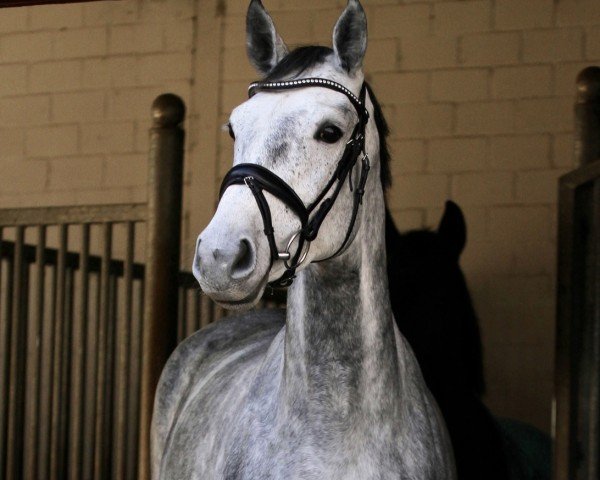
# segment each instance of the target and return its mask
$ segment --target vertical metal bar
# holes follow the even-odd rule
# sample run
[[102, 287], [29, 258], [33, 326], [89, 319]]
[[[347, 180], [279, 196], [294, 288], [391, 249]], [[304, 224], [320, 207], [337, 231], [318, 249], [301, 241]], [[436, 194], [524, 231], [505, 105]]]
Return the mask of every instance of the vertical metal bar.
[[[93, 479], [95, 444], [96, 397], [98, 366], [98, 343], [99, 313], [98, 309], [100, 292], [96, 285], [94, 289], [94, 300], [90, 308], [90, 286], [91, 274], [89, 266], [90, 232], [88, 227], [87, 236], [84, 235], [82, 247], [82, 261], [81, 272], [82, 278], [81, 307], [82, 321], [85, 321], [87, 327], [84, 384], [83, 438], [82, 467], [82, 479]], [[99, 282], [96, 276], [96, 283]]]
[[69, 480], [80, 480], [83, 476], [83, 468], [82, 456], [83, 450], [90, 447], [84, 443], [84, 413], [85, 391], [85, 349], [87, 334], [88, 308], [89, 280], [89, 258], [90, 224], [81, 225], [82, 234], [81, 247], [79, 260], [79, 281], [77, 293], [79, 297], [79, 310], [73, 325], [73, 352], [71, 376], [72, 380], [70, 400], [71, 410], [70, 416], [71, 420], [69, 434]]
[[46, 226], [42, 225], [37, 227], [37, 236], [35, 270], [35, 291], [34, 296], [35, 306], [30, 319], [30, 330], [28, 336], [28, 353], [26, 403], [25, 428], [25, 447], [24, 478], [34, 478], [37, 472], [38, 456], [38, 444], [41, 375], [41, 348], [43, 331], [44, 307], [44, 296], [45, 260], [44, 256], [46, 243]]
[[185, 107], [181, 99], [171, 94], [158, 96], [152, 106], [154, 123], [150, 134], [149, 185], [147, 236], [146, 292], [144, 311], [145, 324], [143, 329], [142, 386], [140, 413], [140, 479], [150, 478], [150, 429], [155, 389], [163, 367], [176, 342], [176, 325], [172, 320], [176, 318], [177, 300], [177, 276], [179, 268], [180, 254], [181, 211], [184, 132], [180, 125], [184, 119]]
[[29, 315], [30, 307], [29, 303], [30, 279], [30, 275], [29, 264], [23, 251], [22, 270], [21, 307], [21, 316], [22, 330], [21, 334], [20, 361], [19, 369], [22, 376], [18, 378], [21, 395], [18, 408], [21, 421], [19, 425], [21, 440], [21, 451], [19, 455], [21, 459], [21, 465], [19, 469], [24, 476], [24, 465], [27, 458], [25, 457], [26, 449], [26, 429], [27, 390], [31, 383], [37, 383], [37, 379], [33, 378], [28, 378], [26, 374], [30, 363], [30, 357], [28, 356], [31, 331], [29, 324]]
[[63, 343], [61, 363], [61, 382], [60, 386], [61, 390], [60, 395], [61, 399], [60, 410], [60, 435], [59, 439], [60, 451], [58, 471], [61, 479], [67, 477], [70, 470], [70, 465], [68, 464], [69, 454], [69, 435], [71, 419], [70, 412], [70, 395], [73, 341], [72, 340], [73, 322], [74, 318], [73, 311], [74, 281], [74, 268], [67, 269], [65, 264], [65, 276], [63, 326]]
[[109, 474], [106, 468], [104, 450], [108, 448], [105, 435], [105, 417], [108, 413], [108, 408], [106, 404], [107, 382], [107, 373], [108, 329], [110, 310], [109, 270], [112, 250], [112, 224], [106, 222], [103, 226], [103, 248], [100, 279], [100, 300], [98, 334], [97, 366], [98, 370], [97, 377], [95, 430], [94, 478], [99, 479], [109, 478]]
[[113, 479], [125, 479], [127, 470], [126, 460], [127, 452], [127, 445], [130, 439], [127, 417], [127, 401], [129, 393], [128, 385], [130, 373], [129, 349], [132, 338], [131, 333], [132, 302], [133, 288], [133, 265], [135, 234], [134, 222], [128, 222], [126, 226], [126, 250], [124, 264], [122, 308], [118, 318], [116, 339], [117, 343], [116, 364], [115, 413], [115, 426], [112, 445], [114, 471], [113, 472]]
[[63, 224], [59, 226], [59, 240], [55, 297], [56, 305], [54, 316], [54, 339], [53, 372], [52, 380], [53, 384], [51, 423], [51, 443], [49, 480], [59, 480], [64, 466], [65, 445], [63, 443], [63, 431], [62, 404], [65, 400], [63, 382], [64, 364], [64, 355], [63, 351], [67, 345], [64, 336], [66, 320], [65, 316], [66, 286], [66, 257], [68, 241], [68, 226]]
[[[116, 363], [115, 359], [116, 347], [116, 319], [118, 314], [117, 305], [117, 277], [111, 273], [109, 268], [108, 293], [108, 318], [107, 329], [106, 356], [105, 405], [105, 414], [103, 420], [103, 439], [112, 439], [113, 435], [115, 414], [114, 394], [115, 386], [115, 369]], [[113, 468], [112, 455], [113, 451], [110, 445], [105, 443], [103, 450], [103, 456], [102, 463], [104, 466], [106, 474], [115, 479]]]
[[[132, 370], [132, 364], [130, 354], [135, 343], [134, 334], [139, 341], [140, 336], [133, 330], [134, 325], [133, 318], [133, 302], [134, 296], [133, 281], [133, 266], [135, 254], [135, 223], [131, 222], [127, 223], [126, 251], [126, 255], [124, 267], [124, 286], [123, 315], [124, 319], [126, 336], [122, 339], [124, 363], [125, 367], [124, 372], [122, 391], [128, 394], [123, 396], [122, 401], [119, 405], [117, 410], [123, 415], [123, 419], [119, 418], [125, 435], [126, 441], [117, 457], [118, 461], [119, 471], [123, 478], [129, 479], [133, 480], [133, 476], [129, 476], [128, 459], [128, 453], [127, 448], [129, 443], [133, 444], [137, 442], [137, 423], [131, 424], [128, 415], [128, 397], [132, 394], [134, 389], [130, 389], [131, 381], [132, 378], [139, 378]], [[129, 458], [129, 464], [134, 464], [135, 454]]]
[[22, 478], [23, 445], [24, 389], [26, 342], [26, 329], [24, 295], [24, 261], [23, 257], [24, 235], [24, 227], [17, 227], [16, 232], [13, 276], [12, 281], [14, 285], [13, 291], [11, 323], [9, 385], [8, 431], [7, 440], [7, 461], [6, 476], [7, 480]]
[[[47, 281], [44, 273], [43, 293], [44, 297], [42, 331], [41, 374], [41, 381], [39, 409], [39, 421], [38, 446], [39, 450], [38, 463], [38, 478], [49, 478], [49, 472], [51, 446], [52, 412], [53, 382], [54, 368], [53, 360], [54, 356], [54, 315], [56, 304], [56, 294], [57, 272], [56, 266], [52, 270], [52, 276]], [[45, 288], [49, 286], [49, 291]]]
[[129, 358], [130, 366], [129, 398], [128, 399], [128, 431], [130, 436], [127, 451], [127, 479], [133, 479], [138, 478], [139, 432], [140, 404], [141, 377], [142, 330], [144, 323], [144, 311], [145, 287], [143, 278], [137, 282], [138, 286], [135, 290], [137, 290], [136, 301], [132, 306], [134, 311], [131, 321], [131, 331], [132, 339]]

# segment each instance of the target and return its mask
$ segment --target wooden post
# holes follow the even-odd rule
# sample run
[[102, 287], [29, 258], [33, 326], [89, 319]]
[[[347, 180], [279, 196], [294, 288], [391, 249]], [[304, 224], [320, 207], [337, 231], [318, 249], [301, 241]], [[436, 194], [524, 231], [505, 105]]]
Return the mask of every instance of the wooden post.
[[575, 109], [575, 147], [576, 157], [580, 166], [588, 164], [595, 161], [600, 160], [600, 67], [594, 66], [586, 68], [580, 72], [576, 80], [577, 95]]
[[150, 143], [147, 232], [143, 336], [140, 423], [139, 479], [150, 479], [150, 430], [155, 390], [163, 367], [169, 355], [176, 345], [178, 289], [178, 277], [180, 253], [182, 188], [184, 132], [181, 126], [185, 115], [185, 105], [180, 98], [172, 94], [164, 94], [155, 99], [152, 107], [153, 125], [150, 131]]
[[577, 97], [575, 109], [576, 155], [581, 166], [560, 179], [558, 248], [556, 363], [554, 438], [554, 480], [598, 480], [600, 473], [600, 67], [588, 67], [577, 76]]

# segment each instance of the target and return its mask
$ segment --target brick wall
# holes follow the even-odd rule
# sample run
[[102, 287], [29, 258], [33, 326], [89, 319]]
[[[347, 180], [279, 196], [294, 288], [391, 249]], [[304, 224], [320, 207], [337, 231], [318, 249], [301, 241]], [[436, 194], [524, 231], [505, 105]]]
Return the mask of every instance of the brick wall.
[[[556, 234], [556, 177], [572, 168], [572, 109], [575, 75], [583, 66], [600, 62], [600, 3], [596, 0], [363, 0], [369, 21], [370, 44], [365, 68], [391, 125], [394, 185], [388, 200], [401, 229], [437, 225], [445, 199], [452, 198], [464, 208], [469, 228], [469, 243], [461, 261], [482, 323], [488, 390], [486, 400], [496, 413], [528, 421], [549, 431], [552, 392]], [[231, 108], [245, 99], [247, 82], [256, 78], [244, 55], [245, 0], [127, 0], [77, 5], [0, 9], [0, 201], [2, 206], [139, 200], [145, 196], [145, 162], [149, 105], [156, 95], [167, 90], [180, 94], [188, 104], [184, 244], [184, 263], [189, 265], [194, 238], [210, 218], [216, 199], [216, 187], [231, 163], [231, 141], [221, 130]], [[331, 31], [345, 0], [264, 0], [287, 44], [330, 43]]]
[[3, 207], [43, 204], [61, 204], [135, 201], [145, 199], [147, 132], [150, 123], [149, 106], [156, 95], [170, 89], [189, 100], [192, 71], [193, 1], [172, 2], [99, 2], [84, 4], [42, 6], [23, 8], [5, 8], [0, 10], [0, 150], [2, 170], [0, 177], [0, 201]]

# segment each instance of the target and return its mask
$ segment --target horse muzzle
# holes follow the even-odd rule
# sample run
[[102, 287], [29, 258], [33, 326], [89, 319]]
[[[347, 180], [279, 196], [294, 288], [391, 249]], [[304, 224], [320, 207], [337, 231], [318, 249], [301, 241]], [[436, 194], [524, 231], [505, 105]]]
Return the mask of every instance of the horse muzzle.
[[268, 272], [259, 272], [257, 259], [258, 257], [256, 244], [249, 235], [224, 235], [211, 231], [209, 226], [198, 238], [193, 266], [193, 272], [203, 291], [215, 301], [229, 308], [249, 306], [255, 303], [264, 288], [264, 278]]

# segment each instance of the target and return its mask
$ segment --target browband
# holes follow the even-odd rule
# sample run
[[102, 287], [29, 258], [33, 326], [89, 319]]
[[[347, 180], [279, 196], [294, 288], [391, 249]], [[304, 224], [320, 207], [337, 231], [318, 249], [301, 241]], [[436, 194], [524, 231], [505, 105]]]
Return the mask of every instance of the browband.
[[[220, 189], [220, 198], [229, 186], [245, 184], [254, 196], [263, 219], [264, 231], [267, 238], [271, 254], [271, 267], [275, 260], [283, 260], [286, 270], [278, 281], [271, 282], [270, 286], [287, 287], [292, 283], [297, 268], [307, 256], [310, 244], [318, 234], [320, 226], [331, 209], [341, 190], [346, 178], [348, 178], [351, 191], [354, 191], [354, 203], [350, 223], [342, 244], [334, 254], [322, 261], [335, 257], [344, 250], [351, 236], [362, 199], [370, 166], [369, 159], [365, 151], [365, 128], [369, 118], [365, 103], [367, 86], [365, 82], [361, 88], [360, 96], [356, 97], [349, 89], [334, 81], [318, 78], [273, 82], [254, 82], [249, 87], [250, 98], [259, 91], [275, 91], [306, 87], [323, 87], [342, 93], [348, 98], [355, 108], [359, 119], [332, 176], [324, 188], [313, 202], [307, 206], [287, 183], [273, 172], [258, 164], [246, 163], [236, 165], [226, 174]], [[275, 239], [270, 208], [263, 190], [275, 196], [293, 211], [301, 223], [301, 229], [290, 238], [284, 251], [279, 252]], [[353, 185], [352, 170], [362, 152], [360, 177], [355, 187]], [[290, 252], [293, 242], [298, 239], [298, 246], [293, 256]]]
[[369, 114], [364, 104], [364, 100], [362, 101], [357, 97], [348, 89], [339, 83], [326, 79], [310, 77], [310, 78], [296, 80], [273, 82], [254, 82], [249, 85], [248, 90], [249, 97], [252, 98], [258, 91], [265, 90], [283, 90], [314, 86], [322, 87], [337, 91], [346, 95], [357, 111], [359, 118], [363, 117], [368, 120]]

